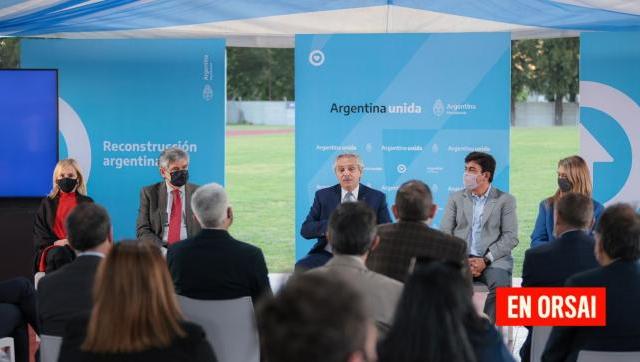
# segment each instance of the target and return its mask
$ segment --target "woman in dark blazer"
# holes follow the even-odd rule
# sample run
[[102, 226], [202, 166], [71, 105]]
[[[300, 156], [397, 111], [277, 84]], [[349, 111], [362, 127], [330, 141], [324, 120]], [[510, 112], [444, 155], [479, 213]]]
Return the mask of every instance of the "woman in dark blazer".
[[52, 190], [48, 196], [43, 199], [35, 217], [33, 233], [34, 243], [36, 248], [35, 271], [50, 272], [75, 259], [75, 253], [67, 246], [65, 221], [67, 216], [77, 204], [94, 201], [86, 195], [86, 186], [83, 174], [77, 162], [73, 159], [65, 159], [58, 162], [53, 173], [53, 183]]
[[[539, 210], [534, 229], [531, 235], [531, 247], [533, 247], [555, 240], [553, 233], [554, 223], [554, 203], [564, 194], [570, 192], [580, 193], [592, 198], [592, 185], [590, 177], [590, 172], [586, 163], [580, 156], [575, 155], [560, 160], [558, 163], [558, 189], [554, 195], [540, 202]], [[594, 222], [591, 228], [591, 233], [604, 209], [603, 205], [593, 199]]]
[[135, 361], [172, 362], [189, 361], [216, 362], [216, 357], [201, 327], [185, 321], [181, 315], [170, 275], [160, 249], [155, 245], [147, 241], [123, 241], [114, 245], [98, 269], [94, 286], [94, 306], [90, 316], [80, 316], [70, 321], [67, 325], [59, 357], [59, 362], [76, 361], [115, 361], [120, 362]]

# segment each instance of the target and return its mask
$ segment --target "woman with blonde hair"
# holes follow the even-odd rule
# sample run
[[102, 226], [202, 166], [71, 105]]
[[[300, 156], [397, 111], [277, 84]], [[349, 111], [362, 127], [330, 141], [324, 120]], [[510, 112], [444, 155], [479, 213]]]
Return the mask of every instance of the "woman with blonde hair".
[[184, 321], [179, 308], [171, 278], [164, 259], [159, 248], [151, 243], [142, 241], [123, 241], [114, 245], [99, 268], [96, 277], [93, 293], [94, 305], [90, 316], [80, 316], [68, 322], [60, 352], [59, 361], [204, 361], [216, 361], [213, 351], [206, 339], [202, 328], [192, 323]]
[[[555, 240], [553, 233], [554, 225], [554, 205], [557, 200], [566, 193], [573, 192], [582, 194], [591, 198], [592, 196], [592, 187], [590, 171], [584, 159], [579, 156], [575, 155], [560, 160], [558, 163], [557, 176], [558, 188], [554, 195], [542, 201], [539, 206], [539, 211], [534, 229], [531, 235], [531, 247], [533, 247]], [[600, 203], [592, 199], [593, 203], [594, 217], [595, 221], [592, 226], [590, 232], [592, 232], [604, 208]]]
[[93, 202], [91, 198], [87, 196], [86, 186], [83, 174], [79, 165], [74, 159], [65, 159], [59, 161], [56, 165], [53, 172], [53, 184], [52, 189], [48, 196], [43, 199], [35, 217], [33, 236], [37, 252], [35, 262], [35, 271], [50, 272], [74, 260], [75, 255], [68, 245], [65, 221], [69, 213], [80, 203]]

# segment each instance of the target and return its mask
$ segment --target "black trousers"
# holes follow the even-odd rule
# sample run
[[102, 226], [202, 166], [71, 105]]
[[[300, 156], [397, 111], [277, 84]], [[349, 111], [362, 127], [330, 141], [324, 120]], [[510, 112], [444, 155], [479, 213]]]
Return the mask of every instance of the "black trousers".
[[36, 304], [36, 294], [32, 283], [26, 278], [21, 277], [0, 282], [0, 337], [12, 337], [14, 340], [16, 361], [21, 362], [27, 362], [29, 355], [29, 349], [28, 328], [27, 324], [31, 324], [35, 331], [39, 333]]

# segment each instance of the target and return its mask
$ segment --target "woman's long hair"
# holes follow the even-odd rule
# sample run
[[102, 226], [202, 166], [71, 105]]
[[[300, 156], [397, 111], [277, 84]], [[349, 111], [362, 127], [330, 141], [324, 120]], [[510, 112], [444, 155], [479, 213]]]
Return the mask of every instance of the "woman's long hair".
[[[587, 164], [584, 159], [579, 156], [575, 155], [561, 159], [558, 163], [558, 167], [562, 167], [567, 175], [567, 179], [571, 182], [572, 187], [569, 192], [579, 193], [588, 197], [592, 198], [592, 184], [590, 175], [590, 171]], [[558, 188], [554, 195], [549, 200], [552, 205], [561, 197], [562, 191]]]
[[99, 268], [96, 277], [93, 294], [94, 304], [87, 330], [87, 335], [81, 350], [97, 353], [123, 353], [141, 351], [153, 348], [168, 347], [176, 337], [181, 337], [186, 335], [180, 324], [182, 317], [175, 295], [173, 285], [164, 259], [159, 248], [151, 243], [136, 241], [123, 241], [114, 245]]
[[53, 199], [59, 194], [60, 190], [59, 186], [57, 185], [57, 181], [58, 177], [62, 171], [62, 167], [69, 166], [74, 168], [77, 175], [77, 183], [76, 192], [83, 195], [87, 194], [86, 186], [83, 174], [78, 162], [74, 159], [68, 158], [70, 159], [64, 159], [59, 161], [56, 165], [53, 172], [53, 184], [51, 192], [48, 195], [49, 198]]
[[386, 337], [379, 345], [379, 361], [384, 362], [415, 362], [420, 361], [443, 362], [454, 361], [475, 362], [476, 358], [467, 330], [481, 330], [482, 322], [472, 303], [472, 290], [469, 279], [465, 278], [459, 265], [438, 261], [427, 262], [418, 264], [406, 283], [396, 311], [394, 323]]

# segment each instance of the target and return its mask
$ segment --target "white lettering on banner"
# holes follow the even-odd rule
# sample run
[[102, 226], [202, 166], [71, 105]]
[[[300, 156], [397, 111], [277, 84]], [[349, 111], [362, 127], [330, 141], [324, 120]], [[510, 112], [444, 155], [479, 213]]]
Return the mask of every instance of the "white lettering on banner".
[[393, 146], [381, 145], [381, 150], [386, 152], [401, 151], [406, 151], [419, 152], [423, 151], [423, 147], [419, 145], [409, 146]]
[[144, 143], [124, 143], [114, 142], [107, 140], [103, 140], [103, 150], [105, 153], [148, 152], [152, 152], [154, 155], [131, 155], [131, 157], [103, 157], [103, 167], [113, 167], [117, 169], [121, 169], [125, 167], [158, 167], [158, 154], [168, 148], [179, 148], [190, 153], [196, 153], [199, 145], [191, 143], [187, 140], [184, 141], [180, 140], [176, 143], [153, 143], [149, 140]]
[[448, 147], [448, 151], [451, 152], [474, 152], [472, 151], [489, 153], [491, 152], [491, 148], [490, 147], [485, 145], [481, 146], [474, 147], [470, 146], [459, 146], [449, 145]]
[[508, 305], [507, 309], [508, 311], [508, 318], [531, 318], [531, 296], [513, 295], [508, 295]]
[[354, 145], [343, 145], [345, 146], [339, 145], [316, 145], [316, 150], [323, 151], [357, 151], [357, 147]]

